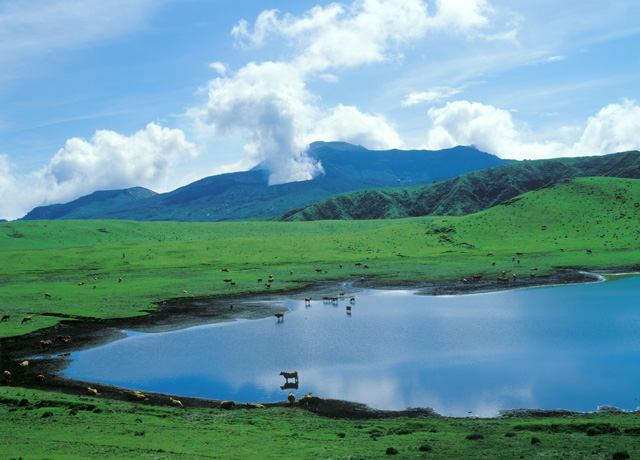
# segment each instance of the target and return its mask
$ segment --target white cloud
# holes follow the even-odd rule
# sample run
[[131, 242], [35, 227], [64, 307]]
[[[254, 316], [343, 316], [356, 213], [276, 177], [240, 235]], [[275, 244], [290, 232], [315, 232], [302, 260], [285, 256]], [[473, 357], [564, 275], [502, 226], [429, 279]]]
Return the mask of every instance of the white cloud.
[[402, 106], [413, 106], [431, 102], [440, 102], [462, 92], [463, 88], [436, 87], [423, 92], [415, 92], [409, 93], [401, 103]]
[[620, 104], [610, 104], [600, 110], [596, 115], [589, 118], [585, 129], [579, 141], [572, 146], [571, 156], [600, 154], [632, 150], [640, 150], [640, 108], [634, 101], [625, 100]]
[[307, 137], [308, 143], [319, 140], [328, 141], [343, 141], [373, 149], [381, 150], [395, 148], [401, 148], [403, 143], [395, 129], [382, 117], [362, 113], [355, 107], [340, 104], [331, 111], [328, 115], [317, 122], [314, 129]]
[[[12, 171], [7, 156], [0, 156], [0, 194], [3, 198], [0, 202], [0, 216], [13, 219], [24, 215], [35, 206], [69, 201], [97, 190], [105, 190], [141, 186], [152, 188], [161, 187], [167, 179], [173, 167], [181, 160], [194, 158], [198, 153], [197, 147], [192, 143], [187, 141], [182, 130], [164, 128], [154, 123], [150, 123], [143, 129], [130, 136], [125, 136], [109, 130], [97, 131], [90, 141], [78, 138], [70, 138], [65, 144], [64, 148], [60, 149], [45, 168], [25, 176], [15, 175]], [[24, 184], [29, 184], [29, 193], [23, 193]]]
[[216, 71], [219, 75], [223, 76], [227, 74], [228, 69], [226, 65], [224, 63], [220, 62], [214, 62], [208, 65], [210, 66], [208, 67]]
[[[518, 159], [542, 159], [546, 158], [600, 155], [622, 151], [640, 149], [640, 133], [637, 128], [640, 124], [640, 108], [632, 101], [625, 100], [622, 104], [610, 104], [602, 109], [594, 116], [589, 118], [578, 140], [572, 143], [550, 140], [543, 141], [533, 140], [534, 135], [527, 130], [525, 126], [518, 126], [514, 121], [509, 111], [488, 105], [466, 101], [457, 101], [448, 103], [443, 107], [430, 109], [428, 113], [432, 123], [425, 148], [434, 149], [446, 148], [458, 145], [474, 145], [478, 148], [503, 158]], [[567, 132], [576, 132], [574, 127], [566, 127], [558, 130], [558, 137], [565, 138]]]
[[[381, 116], [362, 113], [358, 108], [341, 104], [332, 108], [320, 108], [319, 98], [307, 89], [307, 82], [315, 78], [338, 84], [337, 71], [382, 62], [396, 62], [402, 55], [400, 47], [409, 46], [432, 30], [444, 33], [462, 34], [469, 38], [480, 36], [473, 31], [485, 28], [490, 21], [486, 15], [491, 13], [486, 0], [436, 0], [434, 14], [429, 16], [427, 2], [422, 0], [355, 0], [351, 5], [332, 3], [326, 7], [316, 6], [298, 17], [290, 14], [281, 15], [276, 9], [261, 12], [253, 25], [243, 19], [231, 30], [236, 42], [245, 47], [261, 47], [276, 39], [285, 41], [292, 53], [289, 59], [275, 62], [250, 63], [233, 74], [226, 74], [210, 83], [206, 121], [212, 125], [217, 135], [244, 134], [250, 142], [245, 149], [256, 161], [267, 160], [272, 169], [271, 183], [309, 179], [323, 170], [307, 156], [305, 150], [309, 142], [317, 139], [351, 141], [378, 148], [400, 147], [403, 143], [394, 128]], [[456, 94], [457, 89], [442, 89], [433, 98]], [[199, 110], [190, 110], [189, 114], [197, 116]]]
[[442, 28], [453, 29], [457, 32], [467, 35], [473, 35], [474, 32], [487, 26], [489, 22], [488, 17], [492, 11], [486, 0], [436, 0], [437, 10], [436, 15], [431, 18], [430, 23], [434, 28]]

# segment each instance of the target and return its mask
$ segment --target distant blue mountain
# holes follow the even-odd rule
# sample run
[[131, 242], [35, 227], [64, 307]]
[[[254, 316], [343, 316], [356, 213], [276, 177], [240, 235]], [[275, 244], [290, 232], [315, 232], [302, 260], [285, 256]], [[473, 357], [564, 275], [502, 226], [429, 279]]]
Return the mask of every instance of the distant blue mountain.
[[273, 218], [295, 208], [299, 208], [336, 194], [365, 189], [429, 184], [473, 171], [510, 163], [514, 160], [504, 160], [471, 147], [457, 147], [438, 151], [418, 150], [397, 150], [377, 151], [342, 142], [315, 142], [310, 145], [309, 155], [322, 164], [325, 174], [310, 180], [268, 186], [269, 171], [267, 163], [263, 162], [249, 171], [224, 174], [207, 177], [167, 193], [158, 193], [139, 187], [122, 190], [96, 192], [68, 203], [38, 207], [24, 216], [23, 220], [50, 219], [105, 219], [193, 221], [216, 221]]

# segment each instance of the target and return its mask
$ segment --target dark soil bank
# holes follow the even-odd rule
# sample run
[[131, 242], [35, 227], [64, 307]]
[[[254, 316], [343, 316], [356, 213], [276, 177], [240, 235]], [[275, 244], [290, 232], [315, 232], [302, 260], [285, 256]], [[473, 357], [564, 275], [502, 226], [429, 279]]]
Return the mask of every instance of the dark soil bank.
[[[62, 322], [56, 327], [0, 341], [0, 361], [1, 371], [8, 370], [12, 373], [9, 381], [3, 379], [2, 384], [84, 395], [89, 386], [98, 390], [102, 397], [117, 399], [126, 399], [130, 398], [123, 388], [65, 378], [58, 372], [67, 366], [69, 352], [95, 347], [123, 337], [123, 330], [158, 332], [180, 329], [196, 325], [241, 319], [256, 319], [270, 316], [283, 309], [278, 302], [288, 299], [320, 298], [324, 296], [332, 296], [344, 288], [344, 281], [326, 282], [311, 284], [305, 288], [281, 293], [199, 299], [174, 299], [159, 303], [157, 308], [144, 316], [110, 320], [78, 321], [70, 320]], [[349, 282], [351, 288], [414, 289], [422, 295], [445, 295], [468, 294], [508, 289], [593, 282], [602, 279], [598, 275], [575, 270], [565, 270], [549, 276], [525, 278], [501, 282], [491, 279], [471, 279], [466, 281], [431, 281], [398, 283], [393, 285], [377, 284], [373, 277]], [[334, 417], [367, 418], [405, 416], [438, 416], [431, 408], [408, 409], [403, 411], [379, 411], [358, 403], [336, 400], [323, 400], [311, 409], [322, 415]], [[179, 397], [184, 406], [220, 408], [220, 400]], [[139, 403], [147, 405], [170, 405], [169, 395], [145, 393], [147, 399]], [[17, 364], [26, 358], [38, 356], [43, 358], [32, 362], [25, 372]], [[49, 350], [43, 352], [40, 340], [49, 340], [53, 342]], [[56, 336], [71, 336], [71, 342], [66, 346]], [[277, 403], [269, 403], [264, 406], [289, 406], [288, 400]], [[38, 374], [46, 376], [42, 382], [35, 379]], [[242, 408], [247, 406], [239, 403], [234, 407]]]

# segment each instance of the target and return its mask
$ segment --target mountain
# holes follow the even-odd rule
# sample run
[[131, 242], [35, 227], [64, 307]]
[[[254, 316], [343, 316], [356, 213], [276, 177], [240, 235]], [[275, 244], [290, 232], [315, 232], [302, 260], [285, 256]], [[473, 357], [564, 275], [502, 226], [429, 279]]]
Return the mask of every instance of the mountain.
[[566, 178], [597, 176], [608, 176], [622, 178], [640, 178], [640, 152], [624, 152], [601, 156], [525, 161], [503, 165], [488, 169], [470, 172], [442, 182], [421, 186], [391, 189], [387, 188], [356, 191], [327, 198], [317, 203], [287, 212], [276, 220], [287, 221], [334, 220], [341, 219], [380, 219], [435, 215], [441, 216], [448, 215], [457, 216], [471, 214], [495, 206], [516, 196]]
[[65, 204], [57, 204], [46, 206], [36, 207], [25, 216], [22, 220], [44, 220], [67, 219], [83, 219], [85, 214], [98, 212], [107, 220], [112, 213], [116, 213], [121, 209], [143, 199], [157, 195], [157, 193], [142, 187], [134, 187], [122, 190], [98, 191]]
[[309, 155], [322, 164], [325, 174], [311, 180], [274, 185], [268, 185], [269, 175], [266, 161], [248, 171], [224, 174], [208, 177], [167, 193], [155, 193], [143, 188], [97, 192], [69, 203], [39, 207], [24, 215], [23, 220], [47, 219], [105, 219], [193, 221], [216, 221], [271, 218], [279, 216], [293, 208], [299, 208], [333, 195], [355, 190], [425, 184], [459, 175], [473, 170], [511, 163], [514, 160], [504, 160], [471, 147], [457, 147], [440, 151], [408, 150], [371, 151], [363, 147], [341, 142], [314, 142], [309, 148]]

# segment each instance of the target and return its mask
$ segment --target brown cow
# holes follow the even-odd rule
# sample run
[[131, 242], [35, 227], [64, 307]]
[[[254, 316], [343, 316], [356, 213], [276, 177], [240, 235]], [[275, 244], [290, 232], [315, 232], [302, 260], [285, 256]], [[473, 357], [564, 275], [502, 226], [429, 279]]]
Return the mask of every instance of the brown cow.
[[299, 400], [300, 405], [311, 411], [317, 412], [319, 406], [324, 400], [324, 398], [320, 398], [309, 393], [309, 394], [302, 397]]
[[310, 303], [312, 299], [311, 297], [307, 297], [303, 300], [305, 300], [305, 305], [310, 305]]
[[229, 401], [225, 400], [220, 403], [220, 408], [228, 410], [232, 410], [235, 405], [235, 402], [233, 401]]
[[32, 317], [31, 316], [27, 316], [22, 319], [21, 324], [23, 324], [27, 322], [31, 322], [32, 321]]
[[293, 405], [295, 401], [295, 395], [291, 392], [290, 392], [287, 398], [290, 404]]
[[7, 370], [6, 369], [3, 373], [4, 378], [7, 382], [11, 380], [11, 373]]
[[147, 399], [147, 397], [139, 391], [130, 391], [126, 390], [125, 393], [130, 400], [135, 401], [143, 401]]
[[90, 387], [87, 387], [87, 389], [86, 394], [92, 396], [98, 396], [99, 394], [99, 392], [97, 390]]
[[50, 293], [44, 293], [45, 298], [50, 298], [52, 297]]
[[278, 317], [278, 321], [283, 320], [284, 314], [284, 312], [279, 312], [274, 315], [277, 319]]
[[175, 406], [183, 407], [183, 405], [181, 401], [177, 400], [172, 397], [170, 397], [170, 403]]
[[228, 272], [228, 269], [226, 268], [222, 268], [222, 270], [220, 271], [224, 272]]
[[246, 403], [247, 409], [253, 409], [264, 408], [266, 407], [262, 404], [257, 404], [248, 402]]
[[297, 371], [291, 372], [282, 371], [279, 375], [281, 375], [286, 379], [287, 383], [289, 379], [294, 379], [297, 384], [299, 381], [298, 377], [298, 373]]
[[51, 346], [52, 342], [51, 340], [41, 340], [40, 343], [43, 350], [49, 350], [50, 346]]
[[10, 320], [11, 316], [12, 315], [6, 314], [4, 314], [1, 320], [1, 322], [4, 322]]

